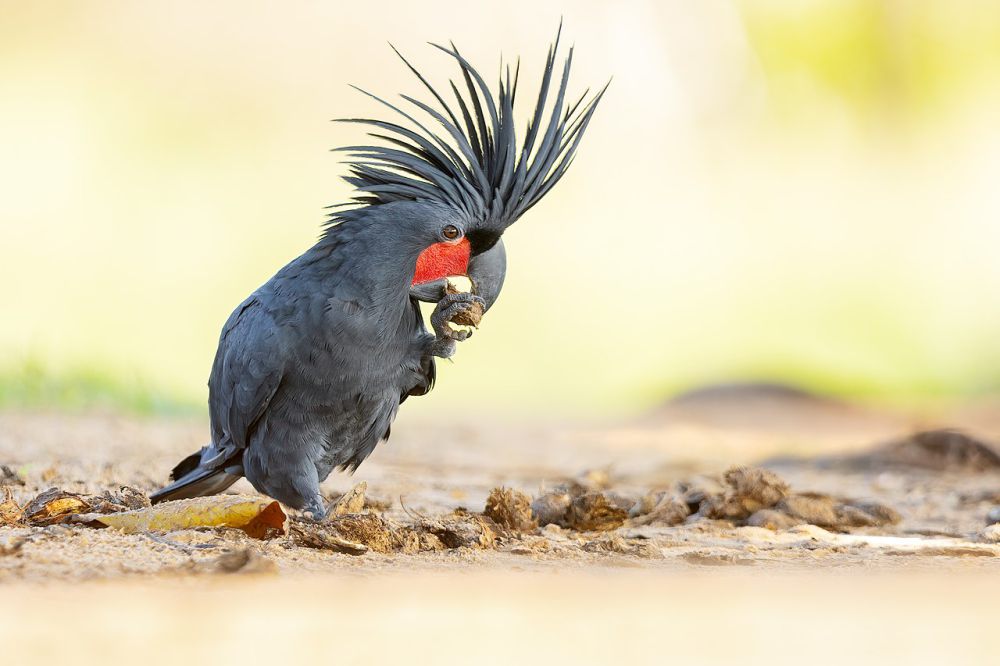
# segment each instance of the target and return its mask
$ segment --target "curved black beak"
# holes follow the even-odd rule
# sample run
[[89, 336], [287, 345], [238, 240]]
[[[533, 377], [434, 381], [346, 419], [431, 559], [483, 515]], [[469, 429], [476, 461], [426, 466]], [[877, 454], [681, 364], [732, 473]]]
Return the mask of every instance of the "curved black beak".
[[485, 303], [485, 311], [489, 310], [498, 298], [504, 282], [506, 270], [506, 253], [502, 240], [498, 239], [490, 249], [480, 254], [474, 255], [469, 261], [467, 274], [472, 284], [472, 293], [481, 297]]

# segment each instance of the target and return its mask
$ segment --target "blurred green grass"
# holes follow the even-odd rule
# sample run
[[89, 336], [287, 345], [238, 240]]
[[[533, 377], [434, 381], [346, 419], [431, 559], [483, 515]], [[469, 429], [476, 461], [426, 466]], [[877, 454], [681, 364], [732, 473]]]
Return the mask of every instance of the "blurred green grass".
[[101, 411], [163, 417], [183, 417], [204, 414], [208, 409], [184, 397], [168, 394], [161, 388], [137, 378], [129, 380], [120, 375], [111, 375], [96, 368], [57, 370], [47, 366], [41, 361], [35, 360], [0, 368], [0, 409], [35, 410], [57, 409], [68, 412]]

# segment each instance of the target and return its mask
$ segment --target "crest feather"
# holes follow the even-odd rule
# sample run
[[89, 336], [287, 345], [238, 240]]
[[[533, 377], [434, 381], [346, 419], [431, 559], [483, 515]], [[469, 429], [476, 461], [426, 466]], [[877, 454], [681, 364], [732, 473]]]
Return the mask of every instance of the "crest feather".
[[578, 145], [609, 83], [587, 100], [588, 89], [574, 102], [567, 104], [567, 91], [574, 50], [570, 47], [554, 87], [561, 23], [554, 42], [549, 48], [539, 92], [523, 141], [518, 142], [513, 111], [520, 71], [519, 59], [512, 75], [510, 64], [502, 65], [495, 97], [484, 79], [451, 42], [450, 47], [430, 44], [454, 59], [460, 69], [465, 91], [453, 81], [448, 81], [458, 107], [456, 111], [431, 84], [394, 46], [395, 53], [428, 91], [438, 107], [404, 94], [401, 99], [427, 116], [444, 130], [439, 136], [405, 109], [366, 91], [359, 90], [401, 116], [410, 126], [375, 119], [350, 118], [339, 121], [366, 125], [376, 130], [368, 135], [385, 143], [381, 145], [356, 145], [336, 149], [348, 154], [349, 174], [343, 178], [357, 189], [350, 209], [333, 212], [330, 222], [333, 226], [367, 207], [398, 201], [430, 201], [448, 205], [477, 221], [504, 229], [540, 200], [563, 176], [573, 161]]

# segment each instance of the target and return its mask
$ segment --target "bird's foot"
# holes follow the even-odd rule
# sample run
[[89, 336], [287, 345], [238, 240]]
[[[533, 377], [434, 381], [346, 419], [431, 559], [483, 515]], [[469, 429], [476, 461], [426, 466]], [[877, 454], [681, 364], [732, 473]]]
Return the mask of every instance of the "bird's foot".
[[449, 358], [455, 353], [456, 343], [468, 339], [472, 334], [472, 329], [455, 329], [450, 325], [453, 321], [463, 316], [467, 317], [474, 311], [481, 313], [485, 303], [482, 298], [470, 293], [461, 292], [447, 294], [439, 300], [430, 318], [431, 324], [436, 336], [431, 352], [435, 356], [443, 358]]
[[329, 509], [325, 507], [321, 498], [317, 497], [308, 505], [302, 510], [302, 517], [307, 520], [317, 523], [325, 522], [329, 516]]

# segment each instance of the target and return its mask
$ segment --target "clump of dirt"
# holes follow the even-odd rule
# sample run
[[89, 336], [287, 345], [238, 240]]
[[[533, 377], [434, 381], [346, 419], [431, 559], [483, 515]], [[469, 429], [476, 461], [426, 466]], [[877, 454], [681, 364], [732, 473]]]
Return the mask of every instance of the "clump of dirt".
[[353, 555], [359, 555], [371, 551], [382, 553], [391, 553], [394, 547], [393, 526], [375, 513], [358, 513], [345, 515], [318, 522], [302, 520], [293, 521], [290, 526], [290, 533], [295, 544], [308, 547], [332, 550]]
[[449, 549], [462, 547], [486, 549], [495, 547], [499, 526], [488, 517], [458, 510], [443, 519], [425, 522], [419, 527], [428, 531], [435, 536]]
[[629, 512], [636, 501], [607, 490], [612, 483], [606, 470], [589, 470], [544, 492], [532, 501], [530, 507], [534, 518], [539, 526], [552, 524], [580, 531], [606, 531], [622, 526], [629, 517]]
[[561, 485], [535, 498], [530, 505], [534, 518], [540, 526], [552, 524], [562, 524], [573, 499], [569, 486]]
[[293, 544], [297, 546], [337, 552], [350, 555], [362, 555], [368, 552], [368, 546], [362, 543], [351, 541], [340, 536], [338, 532], [325, 524], [308, 521], [292, 520], [289, 525], [289, 534]]
[[782, 500], [777, 509], [800, 524], [804, 523], [827, 527], [838, 524], [838, 505], [832, 497], [816, 493], [807, 492], [790, 496]]
[[610, 535], [586, 542], [582, 547], [585, 552], [596, 553], [611, 553], [635, 556], [647, 559], [664, 557], [659, 548], [643, 540], [635, 539], [625, 539], [618, 535]]
[[565, 522], [568, 527], [580, 531], [601, 531], [612, 530], [622, 526], [628, 518], [630, 509], [633, 503], [625, 499], [610, 493], [588, 492], [573, 499], [565, 515]]
[[698, 512], [703, 501], [708, 497], [723, 494], [725, 487], [721, 479], [707, 476], [699, 476], [692, 479], [683, 481], [678, 484], [678, 488], [681, 499], [688, 506], [691, 513]]
[[396, 535], [400, 527], [383, 518], [379, 513], [365, 512], [367, 483], [362, 481], [332, 503], [324, 521], [296, 520], [291, 522], [289, 530], [293, 543], [306, 547], [330, 550], [351, 555], [360, 555], [368, 552], [389, 553], [401, 544], [402, 538]]
[[872, 519], [871, 526], [875, 526], [896, 525], [902, 522], [902, 516], [897, 510], [883, 503], [867, 500], [853, 500], [845, 505], [861, 512]]
[[25, 486], [25, 480], [13, 469], [7, 465], [0, 465], [0, 486]]
[[290, 535], [295, 545], [328, 550], [353, 555], [361, 555], [370, 551], [384, 554], [398, 552], [406, 554], [460, 548], [491, 549], [495, 547], [497, 535], [504, 530], [488, 516], [457, 510], [451, 514], [435, 519], [420, 517], [414, 524], [402, 524], [372, 512], [349, 514], [318, 522], [299, 519], [291, 522]]
[[147, 495], [140, 490], [127, 486], [121, 486], [115, 491], [106, 490], [101, 496], [83, 496], [91, 506], [91, 512], [104, 514], [143, 509], [151, 507], [152, 505]]
[[779, 531], [786, 530], [801, 524], [800, 520], [780, 511], [771, 509], [762, 509], [751, 515], [745, 522], [749, 526], [762, 527], [774, 531]]
[[382, 517], [372, 513], [358, 513], [345, 515], [330, 521], [330, 527], [343, 538], [354, 543], [362, 543], [370, 550], [381, 553], [387, 553], [392, 551], [393, 545], [392, 527]]
[[[892, 508], [876, 502], [848, 502], [818, 493], [798, 493], [785, 498], [775, 507], [777, 511], [793, 521], [793, 525], [810, 524], [839, 531], [846, 531], [855, 527], [878, 527], [898, 524], [902, 517]], [[755, 524], [764, 521], [765, 517], [756, 519]], [[767, 516], [766, 520], [775, 520], [774, 516]]]
[[637, 527], [651, 525], [670, 526], [703, 519], [722, 520], [779, 530], [806, 523], [843, 531], [856, 527], [875, 527], [897, 524], [900, 520], [899, 513], [882, 504], [844, 500], [816, 493], [794, 493], [781, 477], [766, 468], [735, 467], [728, 470], [719, 482], [708, 477], [678, 484], [672, 489], [652, 491], [635, 501], [608, 490], [590, 490], [578, 481], [566, 482], [536, 497], [531, 504], [533, 516], [541, 526], [553, 524], [577, 531], [610, 531], [624, 526]]
[[537, 536], [525, 535], [515, 542], [511, 542], [507, 552], [518, 555], [535, 555], [550, 554], [556, 552], [558, 549], [551, 540], [543, 536]]
[[[861, 527], [882, 527], [898, 524], [901, 520], [900, 514], [890, 507], [877, 502], [848, 500], [811, 492], [793, 493], [788, 484], [772, 471], [759, 468], [735, 467], [726, 472], [718, 489], [712, 489], [710, 483], [703, 483], [699, 487], [681, 486], [682, 492], [680, 496], [664, 493], [655, 510], [665, 512], [665, 522], [672, 520], [673, 524], [702, 518], [731, 521], [736, 524], [767, 528], [775, 531], [789, 529], [798, 525], [809, 524], [844, 532]], [[655, 511], [644, 514], [643, 510], [653, 504], [651, 499], [646, 498], [633, 509], [632, 525], [648, 524]], [[683, 514], [683, 509], [696, 507], [697, 511], [691, 518]]]
[[502, 487], [492, 489], [486, 503], [484, 514], [500, 526], [519, 533], [532, 532], [538, 528], [538, 522], [532, 514], [531, 498], [523, 492]]
[[632, 526], [659, 525], [669, 526], [681, 524], [692, 513], [689, 505], [682, 497], [670, 491], [655, 491], [646, 494], [629, 509], [629, 519], [628, 524]]
[[772, 507], [785, 498], [789, 490], [788, 484], [771, 471], [759, 468], [735, 467], [727, 471], [724, 476], [725, 488], [721, 495], [707, 496], [701, 503], [699, 510], [700, 515], [715, 519], [744, 520], [759, 510]]
[[951, 429], [937, 429], [916, 433], [904, 438], [888, 442], [867, 453], [834, 460], [830, 462], [868, 470], [888, 467], [907, 468], [964, 473], [970, 473], [1000, 470], [1000, 453], [989, 443], [959, 430]]

